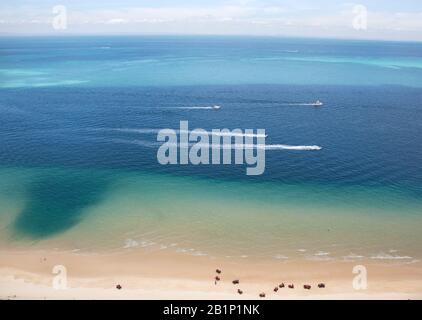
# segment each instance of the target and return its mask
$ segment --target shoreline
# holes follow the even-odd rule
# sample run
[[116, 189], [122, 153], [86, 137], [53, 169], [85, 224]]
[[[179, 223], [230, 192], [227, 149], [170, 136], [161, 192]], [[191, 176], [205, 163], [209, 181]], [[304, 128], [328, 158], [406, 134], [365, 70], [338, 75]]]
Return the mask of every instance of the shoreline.
[[[370, 261], [349, 262], [345, 261], [297, 261], [281, 262], [253, 260], [224, 260], [165, 253], [135, 251], [110, 254], [82, 254], [53, 252], [48, 250], [19, 252], [10, 250], [0, 252], [0, 299], [101, 299], [172, 299], [217, 300], [258, 299], [261, 292], [267, 293], [265, 299], [422, 299], [422, 263], [404, 264], [383, 263]], [[363, 265], [367, 268], [368, 286], [367, 290], [353, 290], [352, 281], [356, 275], [351, 272], [356, 265]], [[55, 290], [52, 285], [54, 277], [53, 268], [58, 264], [66, 267], [68, 288], [64, 290]], [[217, 268], [222, 270], [220, 282], [214, 283], [215, 272]], [[286, 287], [274, 292], [274, 288], [283, 282]], [[241, 280], [239, 285], [231, 284], [234, 279]], [[304, 290], [305, 283], [312, 286], [311, 290]], [[317, 288], [318, 283], [324, 283], [326, 288]], [[294, 290], [287, 288], [288, 284], [295, 284]], [[123, 289], [117, 290], [116, 285], [121, 285]], [[242, 289], [242, 296], [237, 293], [238, 289]]]

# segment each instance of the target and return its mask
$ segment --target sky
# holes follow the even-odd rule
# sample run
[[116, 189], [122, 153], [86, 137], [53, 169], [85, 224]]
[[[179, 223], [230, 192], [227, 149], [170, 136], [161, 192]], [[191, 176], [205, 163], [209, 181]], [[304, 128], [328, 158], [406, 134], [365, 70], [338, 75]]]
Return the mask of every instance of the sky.
[[140, 34], [244, 35], [343, 38], [397, 40], [413, 40], [422, 41], [422, 0], [359, 0], [355, 2], [332, 0], [155, 0], [148, 1], [140, 0], [61, 0], [0, 0], [0, 35], [43, 35]]

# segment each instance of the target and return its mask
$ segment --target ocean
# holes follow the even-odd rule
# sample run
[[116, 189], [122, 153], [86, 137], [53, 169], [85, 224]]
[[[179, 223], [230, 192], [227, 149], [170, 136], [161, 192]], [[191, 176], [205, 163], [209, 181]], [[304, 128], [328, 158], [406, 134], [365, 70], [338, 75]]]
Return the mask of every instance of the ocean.
[[[103, 37], [2, 37], [0, 43], [0, 247], [21, 249], [42, 248], [87, 252], [104, 252], [128, 250], [170, 250], [189, 255], [234, 258], [266, 258], [286, 261], [299, 259], [330, 260], [368, 259], [409, 263], [422, 259], [422, 43], [251, 37], [193, 37], [183, 36]], [[243, 165], [160, 165], [157, 160], [157, 131], [164, 128], [178, 129], [182, 120], [188, 120], [191, 129], [265, 129], [269, 146], [295, 146], [296, 150], [276, 147], [266, 151], [266, 171], [260, 176], [247, 176]], [[320, 108], [310, 105], [318, 99], [324, 103]]]

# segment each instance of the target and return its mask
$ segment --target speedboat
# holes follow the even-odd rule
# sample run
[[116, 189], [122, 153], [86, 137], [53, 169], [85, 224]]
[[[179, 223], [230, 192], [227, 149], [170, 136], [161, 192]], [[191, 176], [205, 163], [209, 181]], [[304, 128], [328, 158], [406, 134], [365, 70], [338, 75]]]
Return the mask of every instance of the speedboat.
[[217, 105], [215, 105], [211, 108], [214, 110], [220, 110], [221, 108], [221, 106]]
[[311, 105], [315, 106], [323, 106], [323, 103], [319, 100], [318, 100]]

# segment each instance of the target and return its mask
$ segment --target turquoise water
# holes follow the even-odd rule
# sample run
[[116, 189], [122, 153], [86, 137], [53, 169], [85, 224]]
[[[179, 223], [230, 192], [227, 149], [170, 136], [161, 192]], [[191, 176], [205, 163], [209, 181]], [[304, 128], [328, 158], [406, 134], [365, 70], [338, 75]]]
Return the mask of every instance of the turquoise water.
[[266, 84], [329, 85], [399, 85], [417, 87], [422, 87], [422, 70], [421, 45], [416, 43], [351, 41], [327, 40], [231, 37], [122, 37], [46, 38], [1, 38], [0, 48], [2, 56], [0, 63], [1, 87], [6, 88], [67, 86], [98, 87], [209, 85]]
[[[338, 259], [357, 257], [412, 262], [420, 258], [422, 217], [422, 129], [422, 44], [414, 43], [231, 37], [70, 37], [66, 38], [0, 38], [0, 47], [0, 239], [1, 246], [18, 248], [41, 247], [94, 251], [105, 250], [173, 250], [185, 254], [239, 257]], [[188, 120], [191, 128], [218, 129], [266, 129], [269, 145], [320, 146], [319, 150], [284, 150], [278, 147], [266, 152], [266, 173], [255, 177], [245, 176], [245, 166], [160, 166], [156, 158], [156, 133], [161, 128], [178, 128], [180, 120]], [[315, 108], [308, 104], [320, 99], [325, 107]], [[214, 105], [222, 105], [220, 112], [209, 108]]]

